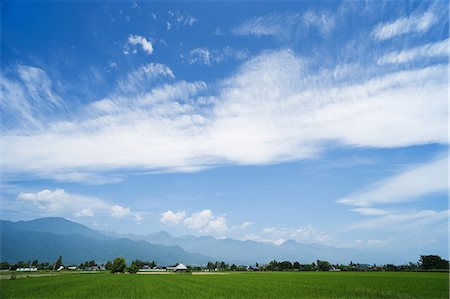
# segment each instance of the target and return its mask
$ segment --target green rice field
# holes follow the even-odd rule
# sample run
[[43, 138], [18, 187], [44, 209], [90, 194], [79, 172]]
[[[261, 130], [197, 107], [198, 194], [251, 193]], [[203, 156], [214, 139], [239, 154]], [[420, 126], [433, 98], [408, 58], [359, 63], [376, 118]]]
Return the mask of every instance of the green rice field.
[[81, 273], [34, 277], [10, 279], [0, 279], [1, 289], [1, 298], [181, 298], [449, 298], [449, 274], [444, 272], [439, 273], [413, 272], [339, 272], [335, 273], [323, 272], [263, 272], [259, 273], [231, 273], [204, 275], [186, 274], [168, 274], [140, 275], [100, 273], [85, 274]]

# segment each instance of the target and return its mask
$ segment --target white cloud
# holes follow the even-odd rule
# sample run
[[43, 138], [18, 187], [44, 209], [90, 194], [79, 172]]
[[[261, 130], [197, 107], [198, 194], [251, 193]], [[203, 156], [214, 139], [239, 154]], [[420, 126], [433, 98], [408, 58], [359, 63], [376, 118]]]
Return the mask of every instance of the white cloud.
[[151, 54], [153, 53], [153, 47], [151, 41], [150, 41], [146, 38], [142, 36], [136, 35], [129, 35], [128, 39], [128, 43], [131, 45], [135, 46], [140, 45], [143, 51], [150, 55]]
[[[389, 73], [366, 80], [360, 79], [365, 69], [355, 68], [349, 73], [357, 78], [350, 83], [335, 84], [333, 72], [311, 72], [307, 61], [290, 50], [279, 50], [260, 54], [244, 63], [234, 74], [218, 83], [216, 92], [202, 82], [173, 81], [175, 76], [167, 66], [154, 64], [146, 65], [122, 78], [110, 95], [81, 109], [78, 115], [39, 122], [43, 129], [28, 130], [20, 126], [2, 132], [3, 149], [2, 170], [6, 173], [30, 173], [46, 177], [71, 177], [70, 173], [82, 173], [85, 178], [90, 174], [124, 168], [136, 168], [153, 171], [193, 171], [216, 165], [230, 164], [234, 165], [263, 164], [314, 158], [322, 151], [327, 143], [353, 147], [390, 148], [432, 143], [447, 143], [447, 66], [442, 64], [421, 68]], [[10, 87], [16, 82], [8, 79]]]
[[93, 210], [89, 208], [83, 208], [81, 211], [75, 214], [78, 217], [93, 217], [95, 214]]
[[300, 32], [305, 33], [312, 28], [316, 28], [323, 37], [327, 35], [335, 28], [335, 20], [331, 13], [325, 12], [318, 13], [312, 11], [308, 11], [302, 14], [297, 13], [283, 14], [274, 13], [262, 16], [254, 17], [246, 20], [241, 24], [232, 30], [232, 33], [239, 35], [272, 36], [281, 39], [285, 39], [294, 36]]
[[136, 213], [138, 214], [135, 214], [134, 219], [134, 221], [138, 224], [140, 224], [144, 219], [144, 218], [140, 213]]
[[377, 230], [382, 229], [389, 230], [413, 232], [420, 234], [419, 230], [429, 230], [431, 225], [444, 221], [448, 222], [449, 210], [438, 211], [432, 210], [423, 210], [419, 211], [408, 211], [396, 213], [393, 213], [365, 220], [353, 223], [345, 226], [345, 229], [350, 230]]
[[178, 30], [183, 28], [184, 27], [192, 27], [197, 21], [197, 19], [189, 14], [188, 12], [172, 11], [168, 10], [168, 14], [171, 18], [171, 22], [167, 22], [167, 30], [171, 30], [173, 26]]
[[375, 29], [373, 30], [372, 35], [375, 39], [380, 40], [385, 40], [389, 39], [406, 34], [411, 33], [425, 33], [433, 25], [437, 22], [437, 18], [430, 10], [421, 15], [413, 15], [406, 17], [400, 18], [392, 22], [384, 23], [377, 25]]
[[181, 224], [185, 225], [189, 229], [195, 230], [203, 234], [217, 236], [222, 237], [228, 230], [227, 221], [224, 216], [215, 216], [211, 210], [207, 209], [194, 213], [187, 217], [185, 211], [180, 211], [175, 213], [169, 210], [161, 214], [162, 216], [160, 220], [162, 223], [169, 224]]
[[385, 211], [380, 209], [372, 208], [355, 208], [351, 211], [357, 212], [363, 215], [384, 215], [388, 213], [388, 212]]
[[31, 204], [36, 207], [45, 214], [51, 215], [65, 213], [74, 215], [78, 217], [91, 217], [95, 215], [95, 211], [101, 212], [109, 209], [109, 205], [103, 200], [96, 198], [67, 193], [62, 189], [48, 190], [50, 189], [46, 189], [36, 192], [22, 192], [17, 195], [17, 200], [23, 203]]
[[328, 234], [323, 231], [318, 230], [318, 229], [311, 225], [306, 226], [297, 228], [282, 228], [270, 227], [263, 229], [262, 234], [264, 235], [259, 239], [262, 240], [269, 241], [276, 244], [282, 243], [287, 240], [294, 240], [301, 243], [326, 243], [333, 238]]
[[[28, 208], [29, 206], [36, 207], [39, 214], [42, 215], [71, 215], [77, 217], [92, 217], [100, 214], [109, 215], [114, 218], [122, 218], [134, 215], [134, 219], [137, 223], [143, 220], [141, 213], [132, 212], [129, 207], [123, 207], [119, 205], [113, 205], [102, 199], [74, 194], [66, 192], [64, 189], [55, 189], [53, 190], [47, 189], [36, 192], [22, 192], [18, 194], [17, 199], [19, 203], [26, 204]], [[17, 205], [16, 209], [20, 209], [21, 207]]]
[[377, 246], [384, 246], [391, 242], [392, 241], [391, 239], [385, 240], [373, 239], [363, 240], [359, 240], [359, 239], [354, 242], [358, 245]]
[[0, 92], [2, 95], [0, 98], [0, 111], [2, 115], [0, 122], [3, 127], [19, 126], [36, 127], [42, 127], [43, 116], [41, 112], [43, 111], [47, 114], [51, 111], [64, 111], [65, 106], [62, 99], [54, 90], [55, 85], [44, 70], [37, 67], [25, 65], [18, 65], [15, 73], [17, 80], [12, 80], [3, 76], [8, 73], [3, 71], [0, 77]]
[[189, 53], [187, 60], [189, 64], [201, 64], [205, 65], [218, 64], [230, 59], [237, 60], [243, 60], [250, 56], [248, 50], [239, 50], [233, 49], [229, 47], [226, 47], [220, 50], [211, 50], [207, 48], [198, 48], [192, 49]]
[[242, 237], [243, 242], [244, 241], [249, 240], [258, 242], [271, 243], [275, 244], [276, 245], [280, 245], [282, 244], [287, 240], [283, 239], [268, 239], [256, 234], [247, 234]]
[[170, 224], [178, 224], [184, 220], [186, 216], [186, 215], [185, 211], [180, 211], [175, 213], [169, 210], [161, 214], [161, 218], [160, 219], [161, 223]]
[[238, 227], [241, 229], [245, 229], [250, 226], [254, 224], [255, 223], [247, 221], [243, 223]]
[[158, 82], [162, 80], [169, 79], [176, 79], [171, 69], [167, 66], [163, 64], [153, 63], [148, 63], [150, 64], [145, 64], [133, 71], [128, 73], [125, 78], [119, 80], [117, 84], [117, 91], [124, 93], [135, 93], [147, 90], [153, 86]]
[[448, 159], [446, 155], [445, 157], [436, 159], [428, 163], [411, 168], [399, 174], [381, 181], [374, 184], [365, 191], [359, 192], [349, 197], [339, 199], [337, 203], [366, 207], [375, 204], [385, 204], [412, 201], [414, 201], [424, 196], [435, 193], [448, 191], [448, 175], [447, 171], [448, 165]]
[[414, 61], [418, 59], [426, 58], [441, 57], [448, 57], [449, 53], [448, 50], [448, 39], [439, 42], [431, 43], [421, 46], [405, 50], [399, 52], [395, 52], [389, 53], [385, 55], [378, 59], [377, 63], [381, 65], [388, 64], [399, 64]]
[[131, 212], [129, 207], [123, 207], [119, 205], [113, 205], [111, 208], [111, 217], [116, 218], [124, 218], [124, 217], [129, 215]]
[[109, 68], [112, 70], [116, 70], [117, 68], [118, 67], [116, 62], [109, 62]]

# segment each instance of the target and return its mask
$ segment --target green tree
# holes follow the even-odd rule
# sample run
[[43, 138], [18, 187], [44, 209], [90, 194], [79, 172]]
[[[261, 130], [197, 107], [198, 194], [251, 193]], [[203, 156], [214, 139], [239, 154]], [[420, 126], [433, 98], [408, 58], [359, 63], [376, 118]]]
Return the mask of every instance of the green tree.
[[10, 264], [7, 262], [1, 262], [0, 265], [0, 269], [5, 270], [10, 268]]
[[449, 269], [449, 261], [446, 260], [437, 255], [421, 255], [421, 257], [419, 261], [419, 267], [425, 270], [436, 269]]
[[325, 261], [317, 260], [317, 267], [319, 271], [328, 271], [332, 268], [331, 264], [327, 261]]
[[113, 265], [111, 261], [108, 261], [105, 266], [105, 269], [108, 270], [112, 270], [112, 265]]
[[125, 258], [121, 257], [116, 257], [113, 262], [111, 270], [111, 273], [122, 273], [125, 271], [126, 267], [126, 263]]
[[58, 270], [60, 266], [61, 266], [63, 265], [62, 260], [62, 256], [59, 256], [59, 257], [55, 263], [54, 266], [54, 270]]

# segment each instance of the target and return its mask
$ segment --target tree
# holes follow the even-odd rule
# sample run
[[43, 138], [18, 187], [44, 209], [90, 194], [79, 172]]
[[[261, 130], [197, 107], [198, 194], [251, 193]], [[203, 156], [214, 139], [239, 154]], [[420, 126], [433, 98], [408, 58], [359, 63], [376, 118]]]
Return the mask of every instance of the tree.
[[62, 263], [62, 256], [59, 256], [59, 257], [55, 263], [54, 266], [54, 270], [58, 270], [60, 267], [60, 266], [64, 265]]
[[112, 265], [113, 265], [111, 261], [108, 261], [105, 266], [105, 269], [108, 270], [112, 270]]
[[449, 263], [447, 260], [443, 259], [439, 256], [435, 255], [421, 255], [421, 257], [419, 261], [419, 267], [425, 270], [436, 269], [449, 269]]
[[131, 274], [134, 274], [138, 272], [140, 268], [142, 268], [144, 266], [144, 262], [140, 260], [135, 260], [131, 263], [130, 267], [127, 268], [127, 272]]
[[125, 258], [121, 257], [116, 257], [113, 262], [112, 266], [111, 273], [122, 273], [125, 271], [126, 267], [126, 263]]
[[0, 265], [0, 269], [5, 270], [10, 268], [10, 264], [7, 262], [1, 262]]
[[327, 261], [325, 261], [317, 260], [317, 267], [319, 271], [328, 271], [332, 268], [331, 264]]

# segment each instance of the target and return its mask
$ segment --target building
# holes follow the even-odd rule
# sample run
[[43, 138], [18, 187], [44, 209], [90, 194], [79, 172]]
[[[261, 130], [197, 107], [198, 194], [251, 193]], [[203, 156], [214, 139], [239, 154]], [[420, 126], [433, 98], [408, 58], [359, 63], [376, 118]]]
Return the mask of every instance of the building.
[[25, 272], [30, 272], [28, 271], [32, 272], [37, 271], [37, 268], [35, 267], [28, 267], [24, 268], [17, 268], [16, 271]]
[[166, 267], [167, 272], [168, 271], [179, 272], [186, 272], [188, 270], [186, 266], [184, 264], [180, 263], [177, 266], [173, 267]]
[[184, 264], [180, 263], [175, 267], [175, 270], [173, 271], [178, 272], [186, 272], [188, 270], [186, 266]]

